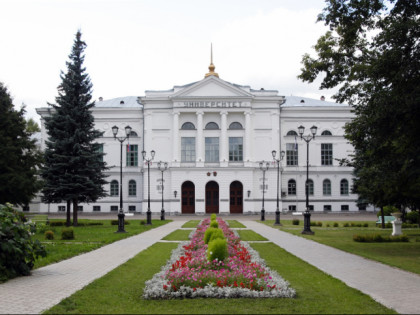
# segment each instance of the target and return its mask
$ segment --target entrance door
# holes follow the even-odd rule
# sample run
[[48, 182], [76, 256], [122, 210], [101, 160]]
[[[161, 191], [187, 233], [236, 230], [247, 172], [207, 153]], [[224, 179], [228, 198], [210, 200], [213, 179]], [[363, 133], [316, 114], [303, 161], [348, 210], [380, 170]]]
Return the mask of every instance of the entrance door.
[[238, 213], [242, 214], [243, 212], [243, 188], [242, 184], [238, 181], [235, 181], [231, 183], [230, 188], [230, 213]]
[[215, 181], [211, 181], [206, 184], [206, 213], [219, 213], [219, 186]]
[[194, 214], [195, 212], [195, 188], [194, 184], [190, 181], [188, 181], [183, 183], [181, 190], [182, 190], [182, 214]]

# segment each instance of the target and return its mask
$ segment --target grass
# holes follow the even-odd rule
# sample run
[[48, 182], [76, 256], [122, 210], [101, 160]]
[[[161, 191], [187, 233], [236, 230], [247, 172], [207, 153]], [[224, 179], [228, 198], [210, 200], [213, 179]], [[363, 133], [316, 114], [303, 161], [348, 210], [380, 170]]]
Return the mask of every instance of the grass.
[[145, 282], [157, 272], [170, 256], [170, 251], [178, 245], [171, 243], [156, 243], [130, 260], [61, 302], [45, 312], [49, 314], [140, 314], [275, 314], [283, 313], [292, 314], [312, 313], [339, 314], [352, 314], [356, 313], [381, 314], [396, 313], [376, 302], [368, 296], [327, 275], [271, 243], [252, 244], [259, 251], [271, 268], [278, 271], [297, 290], [297, 297], [292, 299], [204, 299], [166, 300], [144, 301], [141, 297]]
[[242, 241], [267, 241], [269, 240], [252, 230], [237, 230], [238, 233]]
[[202, 220], [191, 220], [187, 222], [181, 227], [184, 228], [196, 228], [197, 226], [201, 221]]
[[230, 228], [246, 228], [246, 226], [245, 226], [241, 223], [235, 220], [226, 220], [226, 221], [228, 224]]
[[189, 236], [191, 232], [191, 230], [182, 230], [178, 229], [161, 239], [163, 240], [174, 241], [187, 241], [189, 240]]
[[53, 263], [90, 251], [122, 239], [141, 233], [170, 222], [170, 220], [160, 221], [162, 220], [152, 220], [152, 226], [141, 225], [139, 220], [129, 220], [130, 224], [124, 226], [127, 233], [115, 233], [119, 227], [115, 225], [111, 225], [110, 220], [92, 220], [82, 219], [78, 221], [82, 223], [93, 222], [101, 222], [105, 225], [86, 226], [74, 227], [75, 240], [61, 240], [61, 232], [64, 227], [45, 227], [46, 230], [50, 229], [54, 231], [55, 239], [51, 241], [45, 239], [44, 232], [34, 234], [34, 238], [40, 240], [46, 248], [48, 256], [39, 258], [35, 262], [34, 269]]
[[[353, 234], [369, 234], [376, 233], [384, 236], [388, 236], [392, 233], [392, 229], [382, 229], [376, 227], [371, 221], [368, 228], [350, 227], [342, 227], [345, 222], [340, 222], [340, 227], [333, 228], [330, 221], [323, 221], [323, 227], [316, 227], [312, 226], [310, 229], [316, 233], [313, 235], [302, 235], [303, 223], [299, 226], [294, 226], [283, 220], [280, 230], [313, 240], [326, 245], [351, 253], [411, 272], [420, 274], [420, 243], [418, 240], [420, 237], [420, 229], [403, 229], [403, 233], [408, 236], [410, 241], [407, 243], [362, 243], [353, 241]], [[263, 222], [269, 226], [273, 226], [274, 221], [268, 221]], [[331, 227], [325, 227], [328, 222]]]

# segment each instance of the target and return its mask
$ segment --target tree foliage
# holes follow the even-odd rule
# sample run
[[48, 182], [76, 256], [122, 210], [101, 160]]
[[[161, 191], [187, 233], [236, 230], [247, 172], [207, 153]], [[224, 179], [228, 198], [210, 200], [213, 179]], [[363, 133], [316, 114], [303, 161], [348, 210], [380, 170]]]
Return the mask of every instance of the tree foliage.
[[[49, 137], [46, 142], [45, 161], [45, 166], [42, 173], [45, 183], [43, 200], [47, 202], [54, 202], [71, 201], [73, 205], [73, 224], [77, 226], [77, 207], [79, 202], [94, 202], [107, 194], [102, 186], [106, 183], [104, 170], [108, 169], [102, 160], [103, 154], [99, 150], [100, 144], [95, 141], [104, 134], [98, 130], [94, 129], [94, 119], [90, 109], [94, 106], [91, 95], [92, 85], [90, 79], [83, 66], [84, 58], [83, 52], [87, 44], [81, 40], [81, 32], [78, 31], [67, 64], [67, 73], [61, 73], [62, 81], [58, 88], [58, 97], [56, 97], [56, 104], [48, 104], [52, 106], [51, 116], [46, 118], [45, 124]], [[69, 208], [67, 220], [70, 221]]]
[[27, 131], [32, 134], [37, 132], [41, 132], [41, 130], [37, 122], [34, 121], [33, 118], [29, 118], [26, 122], [27, 126], [26, 127]]
[[354, 167], [356, 177], [354, 184], [355, 191], [364, 199], [377, 206], [394, 205], [402, 208], [406, 206], [420, 207], [420, 42], [420, 5], [418, 0], [385, 1], [381, 0], [328, 0], [325, 9], [318, 17], [318, 21], [322, 21], [329, 27], [329, 31], [318, 39], [315, 49], [317, 54], [316, 59], [305, 53], [302, 59], [303, 67], [299, 76], [303, 81], [312, 82], [319, 76], [324, 76], [320, 88], [324, 89], [339, 87], [338, 93], [334, 96], [338, 102], [347, 102], [352, 106], [355, 117], [345, 128], [346, 137], [354, 147], [355, 151], [349, 164]]
[[36, 145], [36, 141], [30, 138], [31, 134], [26, 127], [26, 122], [24, 116], [25, 110], [23, 106], [19, 111], [14, 110], [12, 99], [6, 87], [0, 82], [0, 204], [8, 202], [15, 204], [24, 205], [29, 203], [36, 193], [41, 187], [40, 182], [37, 178], [38, 169], [42, 161], [42, 155]]

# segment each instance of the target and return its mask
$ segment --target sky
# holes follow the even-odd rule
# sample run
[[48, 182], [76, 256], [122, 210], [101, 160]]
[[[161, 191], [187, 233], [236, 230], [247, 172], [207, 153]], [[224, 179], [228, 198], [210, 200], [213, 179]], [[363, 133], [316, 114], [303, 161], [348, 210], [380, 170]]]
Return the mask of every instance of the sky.
[[35, 109], [55, 102], [61, 71], [66, 71], [66, 65], [77, 30], [81, 30], [83, 39], [87, 45], [84, 65], [93, 85], [93, 100], [144, 95], [145, 90], [167, 90], [176, 85], [183, 85], [203, 79], [210, 63], [210, 46], [213, 45], [213, 61], [220, 78], [231, 83], [250, 86], [255, 89], [276, 89], [280, 95], [309, 97], [319, 99], [323, 94], [329, 102], [335, 90], [319, 90], [320, 79], [311, 84], [301, 82], [296, 76], [300, 73], [302, 55], [306, 53], [314, 54], [313, 48], [318, 38], [328, 30], [321, 22], [316, 23], [317, 16], [325, 6], [324, 0], [113, 0], [0, 0], [0, 39], [0, 82], [5, 83], [17, 109], [26, 104], [27, 116], [39, 121]]

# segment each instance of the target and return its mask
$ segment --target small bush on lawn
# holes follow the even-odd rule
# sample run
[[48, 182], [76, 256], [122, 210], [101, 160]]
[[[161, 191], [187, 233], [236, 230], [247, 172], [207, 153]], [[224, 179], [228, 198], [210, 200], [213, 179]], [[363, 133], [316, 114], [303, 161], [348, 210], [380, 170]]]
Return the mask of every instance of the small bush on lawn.
[[312, 221], [310, 222], [310, 226], [316, 226], [316, 222]]
[[418, 228], [419, 226], [420, 225], [416, 224], [403, 223], [402, 226], [402, 228]]
[[103, 222], [78, 222], [78, 226], [102, 226], [103, 224]]
[[208, 227], [204, 234], [204, 243], [207, 244], [211, 241], [218, 238], [224, 239], [225, 238], [223, 232], [220, 228], [214, 228]]
[[353, 240], [357, 242], [409, 242], [409, 238], [405, 235], [395, 236], [383, 236], [379, 234], [368, 234], [364, 235], [357, 234], [353, 235]]
[[144, 220], [140, 220], [140, 225], [145, 225], [146, 223], [146, 221]]
[[73, 228], [64, 228], [62, 231], [61, 235], [61, 239], [64, 240], [73, 240], [75, 238], [74, 233], [74, 232]]
[[[118, 225], [118, 221], [120, 220], [111, 220], [111, 225]], [[124, 220], [124, 225], [128, 225], [131, 223], [128, 221]]]
[[363, 226], [364, 227], [368, 227], [369, 226], [368, 223], [364, 223]]
[[217, 221], [216, 220], [212, 220], [210, 223], [210, 227], [214, 228], [218, 228], [219, 226]]
[[52, 227], [66, 226], [64, 225], [66, 225], [66, 222], [64, 221], [52, 221], [48, 224]]
[[36, 223], [36, 232], [40, 234], [44, 234], [47, 231], [51, 231], [55, 232], [55, 231], [54, 227], [52, 227], [49, 225], [47, 225], [43, 223]]
[[293, 219], [292, 222], [293, 225], [299, 225], [300, 222], [299, 219]]
[[347, 223], [347, 222], [343, 224], [343, 227], [349, 227], [350, 226], [349, 223]]
[[339, 227], [339, 224], [336, 222], [334, 222], [333, 225], [333, 227]]
[[46, 230], [44, 234], [46, 239], [49, 240], [53, 240], [54, 238], [54, 232], [50, 230], [47, 231]]
[[330, 227], [330, 224], [328, 223], [327, 222], [326, 227]]
[[209, 261], [212, 261], [216, 259], [219, 261], [224, 261], [228, 255], [227, 244], [227, 240], [225, 239], [218, 238], [209, 242], [207, 252], [207, 257]]
[[46, 252], [45, 247], [37, 240], [33, 241], [31, 237], [36, 231], [36, 226], [32, 223], [26, 223], [26, 219], [24, 218], [23, 214], [14, 209], [9, 203], [5, 205], [0, 205], [0, 282], [6, 281], [7, 279], [22, 275], [29, 275], [35, 261], [39, 257], [46, 257]]
[[316, 226], [321, 227], [323, 226], [323, 223], [321, 222], [317, 222]]

